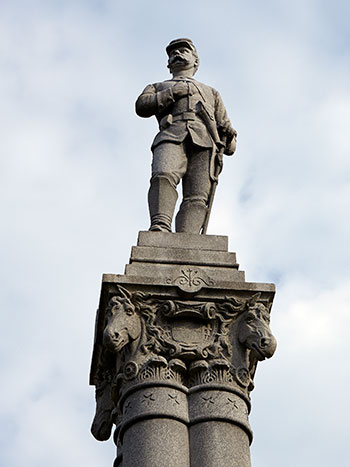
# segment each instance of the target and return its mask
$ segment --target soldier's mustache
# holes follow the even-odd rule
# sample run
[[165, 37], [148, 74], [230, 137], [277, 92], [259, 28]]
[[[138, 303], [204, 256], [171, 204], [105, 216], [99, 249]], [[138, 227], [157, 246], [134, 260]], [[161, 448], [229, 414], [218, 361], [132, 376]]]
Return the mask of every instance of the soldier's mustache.
[[180, 62], [187, 63], [187, 59], [183, 56], [179, 54], [172, 56], [169, 61], [169, 64], [174, 64], [172, 63]]

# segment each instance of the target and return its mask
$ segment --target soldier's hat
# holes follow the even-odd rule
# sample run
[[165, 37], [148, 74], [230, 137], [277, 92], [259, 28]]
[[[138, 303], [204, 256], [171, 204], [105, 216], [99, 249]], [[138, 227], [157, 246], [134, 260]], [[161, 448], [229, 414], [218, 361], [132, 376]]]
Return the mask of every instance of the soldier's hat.
[[166, 51], [169, 57], [170, 52], [175, 48], [182, 46], [186, 46], [187, 47], [191, 50], [197, 54], [196, 48], [195, 47], [191, 39], [185, 38], [181, 38], [173, 40], [172, 40], [166, 48]]

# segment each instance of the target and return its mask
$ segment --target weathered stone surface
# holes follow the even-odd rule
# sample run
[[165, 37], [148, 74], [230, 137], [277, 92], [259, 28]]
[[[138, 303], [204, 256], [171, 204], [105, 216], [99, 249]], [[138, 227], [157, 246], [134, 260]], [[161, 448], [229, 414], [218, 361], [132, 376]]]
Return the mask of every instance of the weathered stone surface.
[[[218, 298], [225, 294], [230, 290], [234, 290], [242, 296], [248, 297], [250, 293], [258, 292], [261, 293], [263, 297], [274, 295], [275, 291], [275, 288], [273, 284], [248, 282], [243, 281], [244, 277], [242, 275], [239, 281], [232, 280], [232, 276], [228, 280], [215, 282], [215, 286], [212, 287], [213, 291], [211, 292]], [[113, 288], [113, 284], [122, 284], [131, 286], [134, 284], [136, 287], [138, 284], [150, 286], [150, 290], [156, 290], [152, 286], [156, 287], [157, 285], [166, 286], [174, 285], [175, 284], [170, 284], [163, 280], [164, 277], [159, 276], [156, 280], [154, 276], [146, 276], [110, 274], [103, 274], [102, 279], [102, 290], [106, 287]], [[201, 298], [207, 297], [208, 287], [196, 291], [201, 294]], [[162, 296], [172, 292], [167, 288], [162, 287], [159, 291]], [[232, 274], [232, 269], [227, 273]], [[158, 280], [162, 280], [162, 282], [157, 282]], [[126, 265], [127, 268], [130, 265]], [[238, 271], [243, 273], [243, 271]]]
[[170, 234], [166, 232], [159, 232], [141, 231], [138, 236], [138, 240], [137, 244], [140, 246], [144, 246], [170, 248], [196, 249], [199, 250], [222, 251], [228, 251], [228, 236], [206, 235], [199, 236], [196, 234], [184, 233]]
[[234, 392], [227, 390], [230, 388], [218, 388], [213, 385], [214, 389], [211, 389], [209, 384], [196, 387], [190, 391], [189, 402], [189, 415], [191, 422], [191, 426], [200, 423], [221, 421], [239, 426], [246, 432], [251, 443], [252, 440], [252, 432], [248, 420], [248, 410], [250, 408], [245, 400]]
[[221, 421], [216, 422], [205, 422], [194, 425], [190, 427], [190, 467], [251, 467], [248, 435], [238, 426]]
[[161, 248], [137, 246], [132, 248], [130, 263], [137, 261], [161, 264], [163, 263], [174, 264], [180, 264], [203, 265], [204, 263], [209, 266], [229, 267], [238, 268], [236, 261], [236, 257], [235, 253], [221, 252], [206, 250], [194, 249], [174, 248], [170, 247], [166, 248]]
[[[158, 285], [175, 286], [188, 293], [195, 293], [205, 286], [214, 288], [223, 287], [227, 284], [234, 282], [244, 282], [244, 271], [238, 271], [238, 265], [236, 261], [236, 254], [227, 251], [227, 237], [198, 235], [182, 233], [150, 232], [140, 232], [137, 246], [132, 248], [130, 263], [125, 269], [126, 278], [122, 279], [124, 283], [133, 276], [138, 277], [140, 283], [147, 284], [154, 283]], [[152, 236], [158, 236], [159, 246], [152, 246]], [[195, 246], [197, 239], [197, 248]]]
[[[166, 285], [177, 285], [180, 289], [184, 285], [188, 286], [189, 293], [193, 289], [194, 293], [204, 286], [213, 287], [219, 287], [221, 281], [244, 282], [244, 272], [231, 268], [217, 268], [209, 266], [194, 266], [190, 264], [171, 265], [165, 264], [158, 264], [155, 266], [146, 263], [134, 263], [126, 266], [125, 270], [126, 276], [132, 276], [151, 277], [155, 280]], [[197, 285], [198, 283], [198, 288], [193, 288]]]
[[157, 419], [148, 419], [140, 421], [136, 424], [132, 425], [125, 433], [123, 441], [124, 446], [128, 446], [128, 448], [122, 450], [122, 462], [115, 465], [122, 467], [126, 466], [131, 467], [155, 467], [159, 466], [170, 467], [190, 467], [189, 451], [189, 439], [187, 426], [176, 420], [159, 418]]
[[[103, 274], [103, 284], [111, 283], [150, 285], [169, 287], [176, 287], [186, 293], [195, 293], [208, 288], [225, 291], [224, 293], [233, 288], [245, 292], [255, 291], [263, 293], [274, 293], [274, 286], [270, 284], [258, 284], [245, 282], [245, 276], [244, 271], [239, 271], [235, 253], [227, 252], [227, 236], [211, 236], [182, 233], [152, 232], [139, 232], [137, 247], [132, 248], [130, 263], [125, 268], [125, 275]], [[157, 237], [158, 246], [153, 246], [154, 241], [153, 237]], [[159, 290], [162, 294], [167, 293], [166, 289]], [[195, 247], [197, 241], [197, 250]]]

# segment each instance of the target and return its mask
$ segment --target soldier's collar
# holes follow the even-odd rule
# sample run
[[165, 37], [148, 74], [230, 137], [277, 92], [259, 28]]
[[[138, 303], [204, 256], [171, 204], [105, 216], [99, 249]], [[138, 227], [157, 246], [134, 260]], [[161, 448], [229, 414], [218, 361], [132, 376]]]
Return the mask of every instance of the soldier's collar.
[[175, 77], [167, 81], [195, 81], [194, 78], [186, 77], [176, 76], [178, 77]]

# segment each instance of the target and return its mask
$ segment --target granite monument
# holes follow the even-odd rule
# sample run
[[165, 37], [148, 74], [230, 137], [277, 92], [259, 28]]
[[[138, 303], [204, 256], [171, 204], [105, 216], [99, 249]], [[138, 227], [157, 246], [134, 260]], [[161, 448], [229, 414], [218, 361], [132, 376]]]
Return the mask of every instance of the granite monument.
[[[270, 313], [275, 291], [274, 284], [247, 282], [236, 261], [236, 254], [228, 251], [228, 238], [223, 236], [204, 235], [223, 154], [231, 154], [235, 151], [236, 136], [217, 91], [194, 80], [193, 75], [198, 66], [198, 55], [192, 42], [188, 38], [171, 41], [167, 49], [172, 80], [147, 86], [136, 102], [137, 113], [143, 117], [156, 116], [160, 124], [160, 130], [152, 145], [153, 157], [151, 185], [149, 190], [150, 230], [140, 232], [124, 274], [104, 274], [96, 320], [95, 337], [89, 384], [96, 386], [96, 411], [91, 430], [97, 440], [108, 440], [114, 427], [114, 440], [118, 451], [113, 467], [249, 467], [252, 432], [248, 418], [251, 407], [250, 396], [258, 363], [272, 356], [276, 348], [276, 341], [270, 329]], [[183, 200], [176, 218], [176, 233], [171, 233], [171, 224], [177, 196], [176, 187], [182, 178]]]

